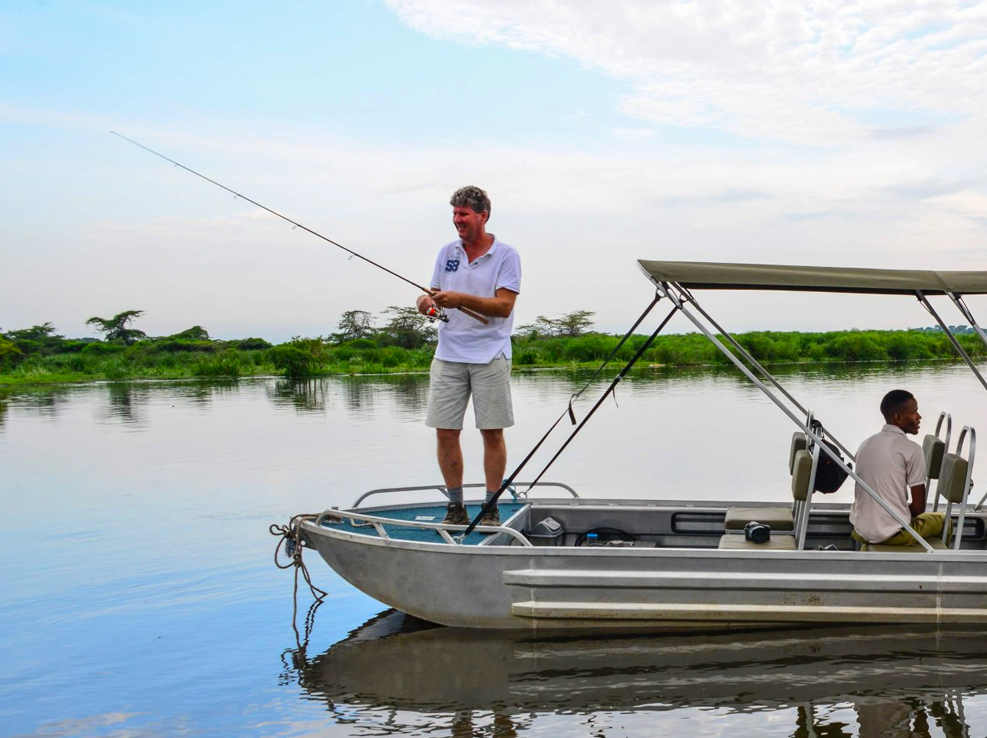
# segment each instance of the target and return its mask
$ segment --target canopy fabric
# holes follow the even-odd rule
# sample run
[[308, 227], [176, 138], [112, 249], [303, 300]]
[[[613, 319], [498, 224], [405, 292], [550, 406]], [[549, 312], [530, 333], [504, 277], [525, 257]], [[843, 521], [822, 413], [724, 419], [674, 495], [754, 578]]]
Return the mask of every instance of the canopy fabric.
[[987, 294], [987, 271], [937, 271], [747, 264], [638, 260], [640, 266], [653, 282], [676, 282], [687, 288], [706, 289], [773, 290], [914, 295], [918, 289], [926, 294], [943, 294], [950, 292], [961, 294]]

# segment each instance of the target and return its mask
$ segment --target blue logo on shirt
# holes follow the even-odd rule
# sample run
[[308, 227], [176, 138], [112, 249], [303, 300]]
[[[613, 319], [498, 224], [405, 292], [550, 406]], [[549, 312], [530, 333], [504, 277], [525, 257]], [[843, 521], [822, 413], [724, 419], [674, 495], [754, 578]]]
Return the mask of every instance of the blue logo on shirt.
[[446, 261], [445, 270], [447, 272], [456, 272], [458, 269], [461, 260], [455, 259], [449, 259]]

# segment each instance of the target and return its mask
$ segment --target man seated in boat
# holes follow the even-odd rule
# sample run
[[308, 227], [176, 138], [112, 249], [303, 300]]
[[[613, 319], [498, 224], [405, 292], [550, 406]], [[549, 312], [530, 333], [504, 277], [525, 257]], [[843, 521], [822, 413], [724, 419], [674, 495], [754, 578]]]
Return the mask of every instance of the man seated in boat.
[[[921, 419], [916, 398], [908, 391], [898, 389], [887, 392], [879, 406], [886, 422], [880, 432], [864, 440], [856, 454], [856, 471], [862, 480], [923, 538], [930, 540], [941, 536], [945, 522], [944, 512], [926, 512], [926, 465], [921, 447], [906, 436], [918, 434]], [[858, 542], [888, 545], [914, 545], [918, 543], [908, 531], [857, 483], [849, 520], [854, 527], [853, 536]]]
[[[486, 191], [469, 185], [458, 190], [452, 195], [453, 221], [459, 238], [440, 248], [430, 283], [432, 294], [419, 296], [416, 308], [425, 315], [437, 306], [448, 309], [448, 322], [438, 324], [438, 344], [430, 371], [430, 387], [426, 424], [437, 429], [438, 461], [450, 500], [443, 524], [465, 525], [470, 522], [463, 503], [463, 460], [460, 437], [467, 404], [472, 396], [476, 423], [483, 437], [486, 501], [490, 500], [502, 484], [507, 458], [503, 429], [514, 424], [509, 380], [512, 361], [511, 336], [515, 301], [520, 290], [521, 268], [517, 251], [484, 230], [492, 209]], [[480, 525], [500, 525], [499, 512], [495, 506], [481, 520]], [[485, 323], [456, 309], [464, 308], [486, 317]]]

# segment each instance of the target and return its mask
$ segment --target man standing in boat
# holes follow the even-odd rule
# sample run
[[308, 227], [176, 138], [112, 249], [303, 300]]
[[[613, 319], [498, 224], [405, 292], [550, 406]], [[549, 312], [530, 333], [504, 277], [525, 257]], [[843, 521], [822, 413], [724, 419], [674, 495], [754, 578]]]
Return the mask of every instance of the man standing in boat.
[[[856, 455], [856, 471], [865, 482], [923, 538], [930, 540], [941, 536], [945, 522], [945, 513], [926, 511], [926, 465], [921, 447], [905, 436], [918, 434], [921, 419], [916, 398], [909, 392], [900, 389], [888, 392], [882, 400], [880, 408], [886, 422], [881, 431], [863, 441]], [[849, 518], [854, 528], [853, 537], [862, 543], [890, 545], [913, 545], [918, 543], [909, 532], [874, 500], [858, 482]]]
[[[507, 458], [503, 429], [514, 425], [510, 385], [512, 357], [511, 336], [516, 298], [520, 291], [521, 267], [517, 251], [485, 231], [492, 207], [487, 193], [477, 187], [467, 185], [452, 195], [453, 223], [460, 238], [441, 247], [430, 283], [432, 294], [419, 296], [416, 308], [425, 315], [436, 307], [447, 309], [448, 322], [439, 324], [438, 344], [430, 372], [430, 387], [426, 425], [437, 429], [438, 463], [450, 498], [444, 524], [467, 525], [470, 521], [463, 503], [463, 456], [459, 439], [468, 402], [472, 396], [476, 425], [483, 438], [486, 499], [490, 500], [502, 484]], [[479, 523], [483, 525], [499, 525], [499, 513], [495, 506]], [[464, 308], [485, 317], [484, 323], [456, 308]]]

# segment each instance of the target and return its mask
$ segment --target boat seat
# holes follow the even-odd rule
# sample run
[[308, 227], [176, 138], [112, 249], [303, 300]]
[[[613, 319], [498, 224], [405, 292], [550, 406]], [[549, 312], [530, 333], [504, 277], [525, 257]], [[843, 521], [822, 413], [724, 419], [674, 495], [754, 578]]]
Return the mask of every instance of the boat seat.
[[929, 480], [939, 478], [943, 459], [945, 452], [945, 443], [936, 436], [929, 434], [924, 437], [922, 445], [923, 453], [926, 465]]
[[[904, 545], [891, 545], [866, 543], [861, 546], [861, 551], [886, 553], [925, 553], [925, 548], [918, 544]], [[947, 550], [947, 546], [939, 537], [926, 540], [934, 550]]]
[[728, 508], [723, 526], [728, 531], [742, 531], [748, 522], [755, 521], [768, 525], [773, 531], [794, 531], [794, 521], [791, 507], [751, 507], [747, 508]]
[[742, 535], [729, 534], [721, 536], [718, 547], [719, 549], [742, 550], [796, 550], [796, 544], [794, 536], [788, 535], [774, 535], [765, 543], [759, 544], [749, 541]]
[[[773, 531], [782, 531], [793, 532], [795, 528], [793, 509], [789, 507], [750, 507], [727, 508], [724, 524], [725, 530], [729, 533], [742, 532], [748, 522], [755, 521], [768, 525]], [[804, 451], [807, 447], [807, 441], [804, 433], [799, 431], [793, 434], [790, 446], [789, 465], [790, 473], [794, 473], [796, 457], [799, 451]]]
[[959, 505], [961, 511], [958, 524], [955, 531], [954, 547], [959, 550], [962, 536], [962, 530], [967, 500], [971, 486], [971, 462], [956, 453], [946, 453], [943, 458], [937, 490], [937, 494], [941, 494], [947, 501], [945, 513], [947, 519], [951, 518], [952, 509], [954, 504]]
[[794, 474], [795, 468], [795, 462], [798, 452], [808, 448], [807, 439], [805, 433], [797, 431], [793, 433], [790, 445], [789, 468], [790, 474]]

